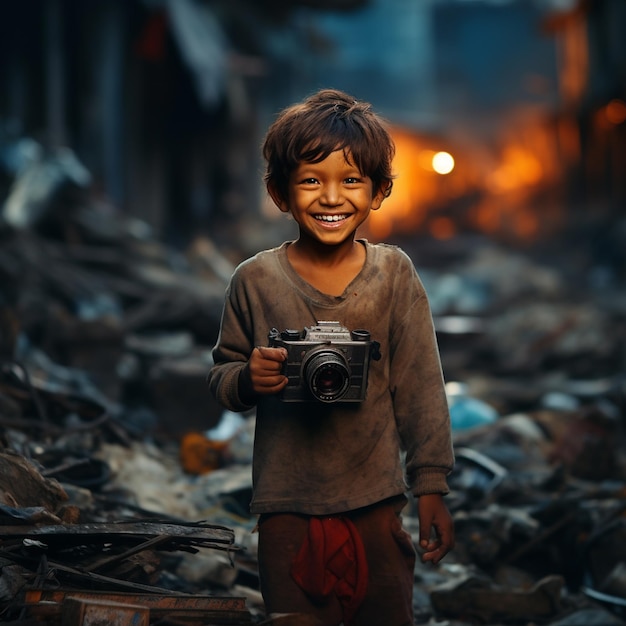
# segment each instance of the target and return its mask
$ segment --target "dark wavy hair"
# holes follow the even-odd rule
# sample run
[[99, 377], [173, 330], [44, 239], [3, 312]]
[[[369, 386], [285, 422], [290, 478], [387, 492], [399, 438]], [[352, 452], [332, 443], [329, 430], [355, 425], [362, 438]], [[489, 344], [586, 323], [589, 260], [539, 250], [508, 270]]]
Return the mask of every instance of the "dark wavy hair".
[[358, 101], [344, 92], [333, 89], [322, 89], [296, 104], [290, 106], [281, 111], [269, 128], [262, 145], [262, 154], [266, 161], [264, 180], [282, 199], [286, 198], [290, 175], [301, 162], [317, 163], [325, 159], [334, 151], [343, 150], [346, 157], [358, 168], [362, 175], [370, 177], [373, 183], [375, 192], [382, 190], [386, 197], [391, 193], [393, 178], [391, 167], [395, 146], [383, 119], [373, 111], [370, 103]]

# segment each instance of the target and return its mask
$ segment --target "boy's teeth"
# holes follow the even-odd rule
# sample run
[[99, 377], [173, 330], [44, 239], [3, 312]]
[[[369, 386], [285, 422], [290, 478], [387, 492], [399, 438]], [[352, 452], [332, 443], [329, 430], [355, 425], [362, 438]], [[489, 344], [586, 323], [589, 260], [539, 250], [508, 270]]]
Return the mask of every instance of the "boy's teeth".
[[316, 219], [323, 221], [340, 221], [338, 220], [344, 219], [345, 216], [341, 215], [334, 215], [330, 216], [324, 215], [318, 215], [320, 216], [316, 216]]

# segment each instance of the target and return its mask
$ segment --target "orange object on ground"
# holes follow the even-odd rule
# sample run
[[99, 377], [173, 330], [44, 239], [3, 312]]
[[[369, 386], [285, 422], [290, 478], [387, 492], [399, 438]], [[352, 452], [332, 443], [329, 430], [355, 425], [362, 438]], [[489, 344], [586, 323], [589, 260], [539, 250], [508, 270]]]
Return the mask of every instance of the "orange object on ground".
[[224, 464], [224, 452], [229, 442], [223, 441], [214, 441], [209, 439], [200, 433], [192, 432], [182, 436], [180, 447], [180, 458], [182, 466], [185, 472], [196, 475], [200, 475], [208, 473], [223, 466]]

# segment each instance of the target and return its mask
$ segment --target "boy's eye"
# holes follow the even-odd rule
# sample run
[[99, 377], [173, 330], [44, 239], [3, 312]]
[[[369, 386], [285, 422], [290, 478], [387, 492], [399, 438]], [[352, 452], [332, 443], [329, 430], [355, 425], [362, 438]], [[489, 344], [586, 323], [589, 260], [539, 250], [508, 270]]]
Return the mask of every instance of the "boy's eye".
[[350, 177], [345, 179], [345, 183], [348, 184], [356, 184], [360, 182], [360, 178], [354, 177]]
[[315, 184], [318, 182], [317, 179], [313, 178], [306, 178], [301, 181], [303, 185], [304, 184]]

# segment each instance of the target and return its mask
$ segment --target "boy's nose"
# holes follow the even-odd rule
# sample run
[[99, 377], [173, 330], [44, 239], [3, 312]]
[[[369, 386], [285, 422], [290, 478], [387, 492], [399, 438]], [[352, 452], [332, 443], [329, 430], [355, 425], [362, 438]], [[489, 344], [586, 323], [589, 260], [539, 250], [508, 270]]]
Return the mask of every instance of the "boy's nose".
[[321, 202], [325, 204], [331, 205], [335, 205], [341, 203], [342, 199], [341, 189], [339, 185], [325, 185], [322, 191], [321, 198]]

